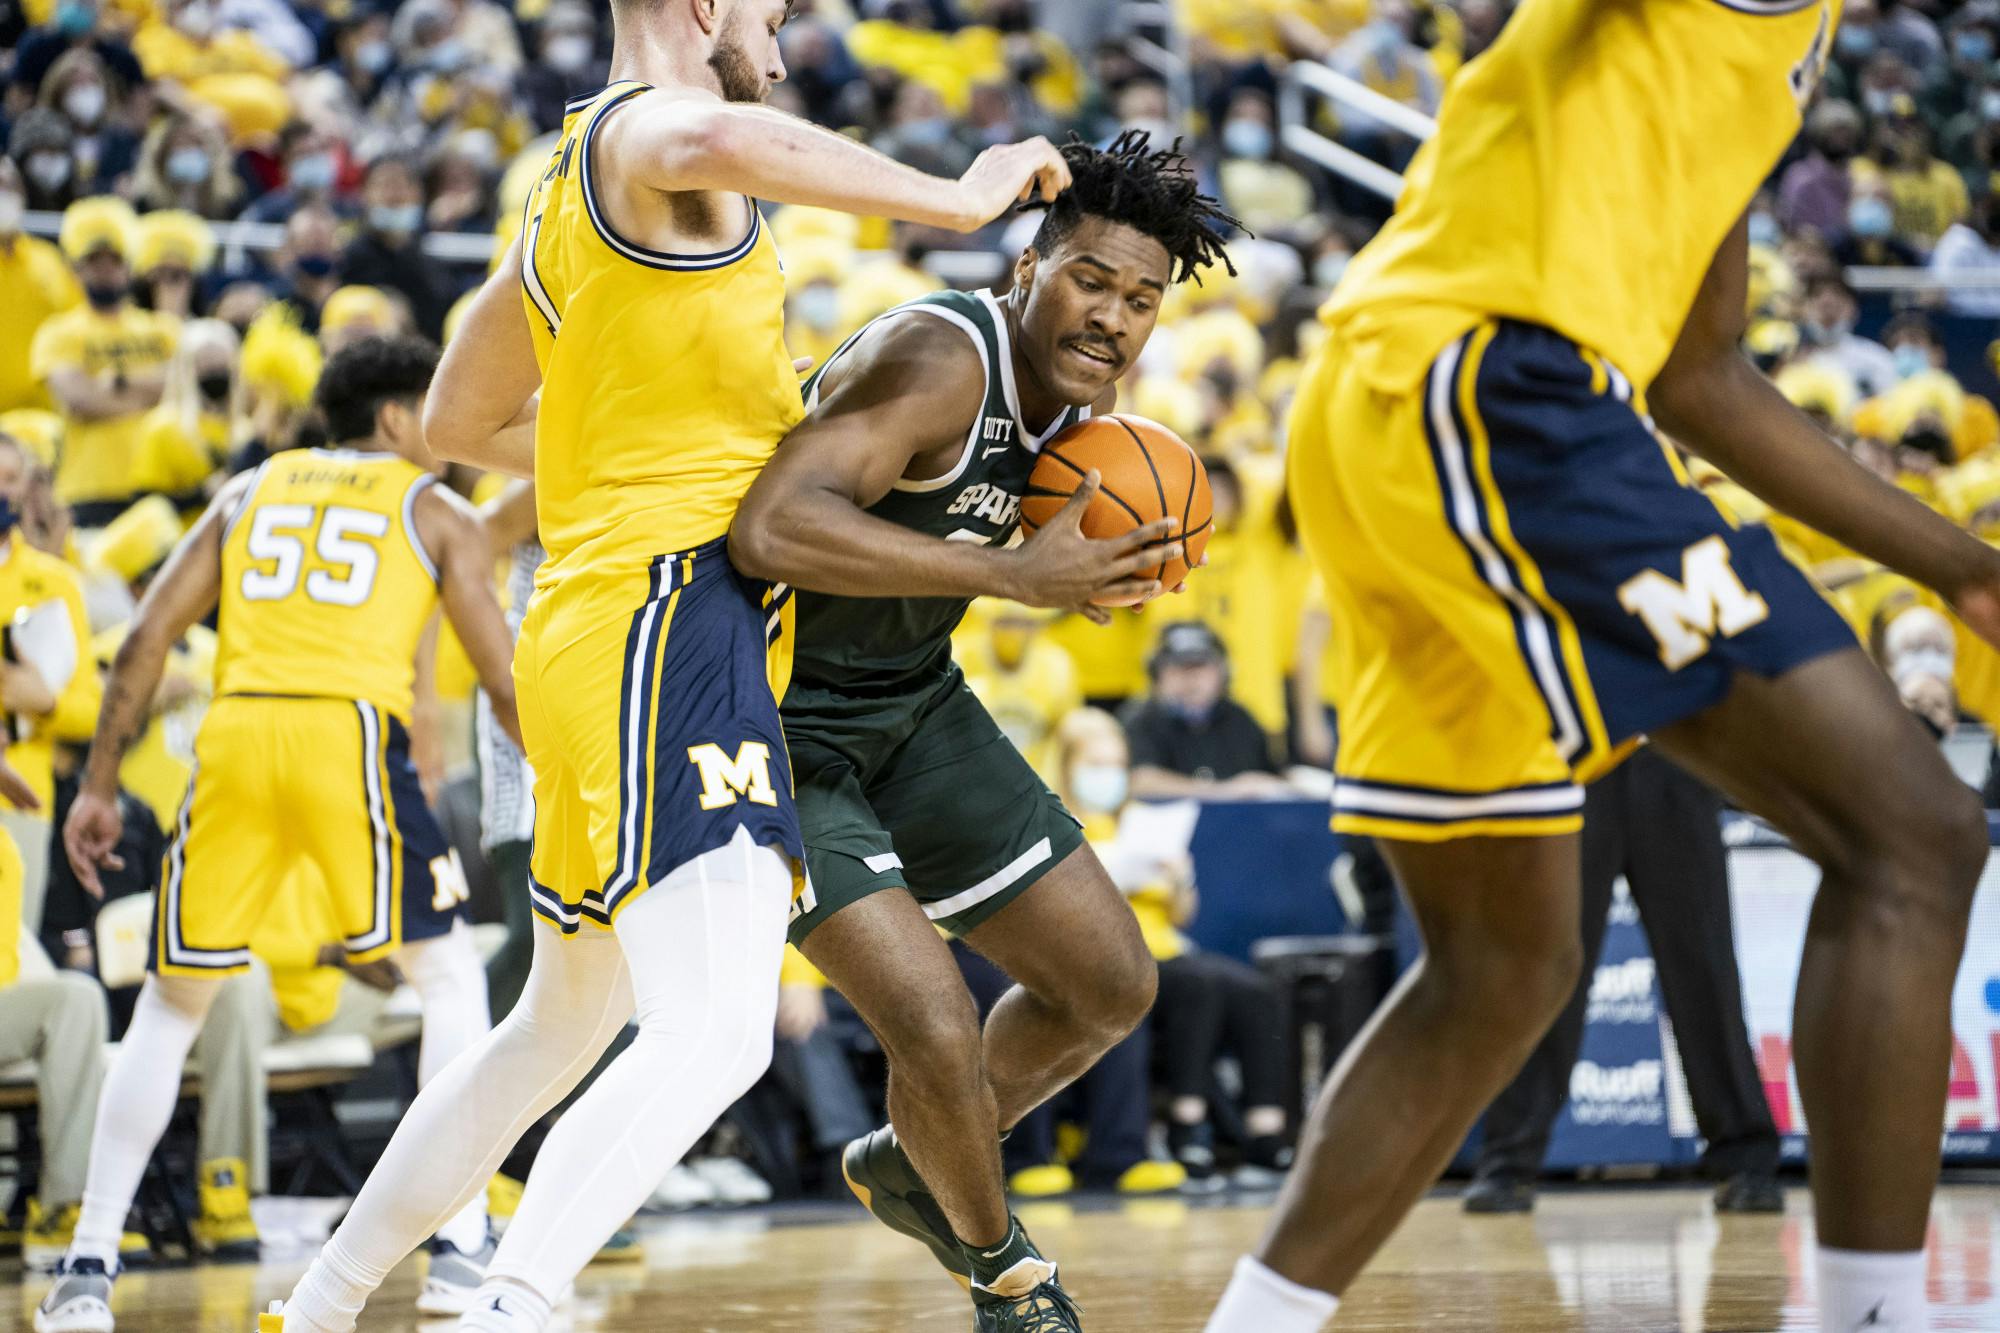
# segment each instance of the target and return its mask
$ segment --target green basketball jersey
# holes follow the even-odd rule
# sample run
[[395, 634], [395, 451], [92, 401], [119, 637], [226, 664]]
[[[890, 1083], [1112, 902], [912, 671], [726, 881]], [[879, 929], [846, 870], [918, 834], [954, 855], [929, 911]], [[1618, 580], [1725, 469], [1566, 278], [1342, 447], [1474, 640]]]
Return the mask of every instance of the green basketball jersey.
[[[999, 302], [986, 292], [942, 291], [911, 302], [878, 317], [934, 320], [939, 338], [968, 337], [977, 349], [986, 375], [981, 412], [967, 423], [964, 447], [951, 471], [931, 480], [902, 479], [867, 512], [879, 518], [945, 539], [1003, 546], [1015, 537], [1020, 500], [1042, 444], [1089, 413], [1089, 407], [1066, 409], [1040, 435], [1032, 435], [1021, 418], [1007, 322]], [[969, 604], [961, 598], [851, 598], [800, 591], [793, 681], [812, 686], [880, 693], [922, 686], [946, 669], [950, 659], [949, 638]], [[845, 341], [804, 386], [808, 413], [817, 405], [821, 378], [867, 331], [870, 324]]]

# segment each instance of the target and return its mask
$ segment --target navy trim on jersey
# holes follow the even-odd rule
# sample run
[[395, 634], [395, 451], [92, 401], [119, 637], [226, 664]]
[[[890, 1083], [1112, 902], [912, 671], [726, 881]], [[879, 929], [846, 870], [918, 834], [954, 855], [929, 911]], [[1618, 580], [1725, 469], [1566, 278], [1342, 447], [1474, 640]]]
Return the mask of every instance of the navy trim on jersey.
[[1462, 377], [1468, 370], [1464, 359], [1476, 335], [1470, 333], [1447, 347], [1436, 360], [1426, 383], [1426, 435], [1440, 486], [1445, 514], [1479, 578], [1495, 591], [1508, 611], [1529, 677], [1542, 695], [1551, 717], [1551, 736], [1565, 761], [1574, 762], [1587, 748], [1588, 736], [1574, 686], [1562, 657], [1559, 634], [1544, 611], [1527, 592], [1519, 571], [1492, 537], [1481, 489], [1473, 477], [1465, 441], [1469, 435], [1458, 404]]
[[1534, 784], [1488, 792], [1471, 792], [1396, 783], [1374, 782], [1337, 775], [1333, 802], [1335, 813], [1427, 824], [1448, 824], [1479, 820], [1535, 820], [1580, 813], [1583, 806], [1583, 789], [1574, 783], [1558, 782]]
[[1754, 16], [1767, 17], [1781, 16], [1797, 12], [1823, 3], [1823, 0], [1714, 0], [1719, 4], [1734, 11]]
[[635, 244], [617, 233], [599, 206], [594, 185], [592, 142], [599, 127], [610, 114], [633, 97], [650, 90], [650, 86], [640, 84], [621, 94], [598, 111], [583, 133], [579, 177], [587, 214], [598, 235], [615, 253], [638, 264], [665, 271], [704, 271], [726, 267], [748, 256], [753, 250], [762, 230], [761, 210], [745, 196], [750, 213], [749, 229], [741, 241], [726, 249], [702, 254], [685, 254], [655, 250]]

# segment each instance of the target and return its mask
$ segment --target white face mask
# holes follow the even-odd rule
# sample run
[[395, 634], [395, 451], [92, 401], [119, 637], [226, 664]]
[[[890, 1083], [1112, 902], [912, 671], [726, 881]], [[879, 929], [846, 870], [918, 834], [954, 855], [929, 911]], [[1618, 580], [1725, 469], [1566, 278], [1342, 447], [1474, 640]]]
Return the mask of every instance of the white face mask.
[[1113, 764], [1090, 764], [1078, 763], [1071, 770], [1071, 794], [1077, 805], [1088, 813], [1116, 813], [1125, 803], [1129, 787], [1129, 775], [1124, 767]]
[[17, 191], [0, 192], [0, 235], [11, 236], [18, 234], [21, 228], [24, 211], [24, 197]]
[[107, 98], [106, 90], [100, 83], [75, 84], [65, 92], [62, 101], [63, 109], [70, 118], [80, 126], [88, 128], [96, 124], [105, 110]]
[[547, 47], [545, 58], [550, 67], [562, 73], [573, 74], [582, 70], [589, 64], [593, 51], [593, 43], [590, 37], [578, 33], [552, 38]]

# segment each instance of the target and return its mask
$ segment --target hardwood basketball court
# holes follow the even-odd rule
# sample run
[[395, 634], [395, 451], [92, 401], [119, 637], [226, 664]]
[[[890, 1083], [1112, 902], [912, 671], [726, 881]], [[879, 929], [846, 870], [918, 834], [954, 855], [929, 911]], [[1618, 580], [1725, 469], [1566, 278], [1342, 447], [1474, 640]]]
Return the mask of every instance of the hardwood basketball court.
[[[1425, 1202], [1352, 1292], [1334, 1329], [1443, 1329], [1518, 1333], [1813, 1329], [1808, 1307], [1811, 1224], [1805, 1192], [1793, 1189], [1784, 1217], [1717, 1218], [1700, 1190], [1601, 1185], [1545, 1192], [1532, 1218], [1473, 1219], [1442, 1195]], [[922, 1252], [847, 1207], [783, 1213], [701, 1214], [645, 1222], [646, 1263], [589, 1268], [556, 1326], [579, 1333], [864, 1333], [966, 1329], [965, 1299]], [[1021, 1211], [1040, 1242], [1059, 1258], [1092, 1333], [1198, 1333], [1237, 1256], [1259, 1236], [1266, 1207], [1166, 1200], [1107, 1206], [1030, 1205]], [[247, 1333], [265, 1302], [284, 1295], [310, 1255], [298, 1248], [283, 1261], [136, 1273], [118, 1285], [120, 1333]], [[1936, 1330], [2000, 1330], [2000, 1187], [1961, 1183], [1943, 1189], [1934, 1212], [1930, 1287]], [[450, 1321], [422, 1321], [412, 1306], [421, 1268], [415, 1260], [401, 1267], [360, 1324], [365, 1333], [450, 1329]], [[27, 1330], [42, 1281], [17, 1276], [18, 1292], [0, 1311], [0, 1333]]]

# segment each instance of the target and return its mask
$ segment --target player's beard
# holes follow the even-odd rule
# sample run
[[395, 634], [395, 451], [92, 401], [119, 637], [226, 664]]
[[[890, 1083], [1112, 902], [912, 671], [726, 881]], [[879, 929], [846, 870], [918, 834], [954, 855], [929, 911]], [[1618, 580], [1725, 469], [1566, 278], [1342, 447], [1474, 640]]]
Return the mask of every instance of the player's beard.
[[768, 93], [768, 85], [739, 42], [730, 37], [719, 40], [707, 63], [716, 74], [722, 95], [726, 101], [737, 103], [761, 103]]

